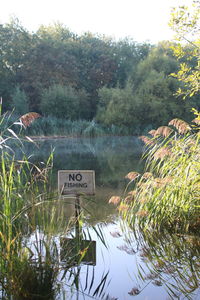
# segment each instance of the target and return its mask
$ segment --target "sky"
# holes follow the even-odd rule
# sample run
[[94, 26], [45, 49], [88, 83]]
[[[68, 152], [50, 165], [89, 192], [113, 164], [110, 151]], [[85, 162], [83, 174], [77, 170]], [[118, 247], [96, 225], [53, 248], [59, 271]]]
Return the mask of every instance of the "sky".
[[95, 34], [103, 34], [111, 37], [117, 40], [127, 37], [131, 38], [137, 42], [144, 42], [148, 41], [152, 43], [157, 43], [158, 41], [172, 39], [174, 34], [170, 29], [168, 25], [170, 15], [171, 7], [177, 6], [186, 2], [191, 2], [191, 0], [52, 0], [0, 0], [0, 23], [8, 23], [11, 17], [17, 17], [22, 25], [27, 29], [32, 32], [36, 31], [40, 25], [48, 25], [58, 21], [63, 24], [73, 32], [79, 34], [90, 31]]

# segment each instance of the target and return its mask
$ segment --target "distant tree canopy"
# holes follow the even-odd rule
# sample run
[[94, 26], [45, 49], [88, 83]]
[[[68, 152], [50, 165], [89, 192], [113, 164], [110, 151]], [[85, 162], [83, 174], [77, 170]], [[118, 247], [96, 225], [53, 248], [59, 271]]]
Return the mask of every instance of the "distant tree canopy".
[[[0, 94], [3, 98], [4, 110], [15, 108], [17, 113], [21, 113], [27, 110], [38, 112], [43, 115], [75, 120], [80, 119], [96, 120], [106, 125], [123, 125], [131, 128], [133, 127], [144, 128], [149, 125], [154, 126], [169, 120], [173, 117], [188, 118], [190, 107], [198, 107], [198, 96], [193, 96], [190, 104], [181, 102], [175, 95], [176, 90], [183, 87], [179, 79], [171, 77], [171, 73], [177, 74], [181, 63], [188, 62], [186, 57], [182, 57], [182, 62], [178, 61], [172, 50], [175, 45], [168, 42], [163, 42], [156, 45], [151, 45], [147, 43], [140, 44], [128, 39], [115, 41], [105, 36], [99, 36], [88, 33], [78, 36], [63, 25], [58, 23], [50, 26], [41, 26], [36, 33], [30, 33], [20, 25], [19, 20], [12, 20], [9, 24], [0, 24]], [[192, 59], [188, 63], [193, 64]]]
[[181, 102], [175, 95], [176, 91], [180, 86], [180, 82], [176, 79], [169, 75], [178, 70], [178, 62], [174, 56], [171, 48], [173, 44], [163, 42], [152, 48], [147, 56], [138, 63], [136, 69], [132, 71], [126, 85], [123, 89], [118, 88], [118, 87], [110, 89], [105, 87], [99, 90], [99, 101], [97, 113], [97, 119], [101, 122], [111, 125], [112, 124], [117, 125], [121, 124], [135, 128], [139, 126], [139, 132], [152, 124], [152, 127], [167, 123], [171, 118], [179, 117], [188, 120], [192, 115], [190, 112], [192, 107], [198, 108], [198, 97], [193, 97], [190, 103]]

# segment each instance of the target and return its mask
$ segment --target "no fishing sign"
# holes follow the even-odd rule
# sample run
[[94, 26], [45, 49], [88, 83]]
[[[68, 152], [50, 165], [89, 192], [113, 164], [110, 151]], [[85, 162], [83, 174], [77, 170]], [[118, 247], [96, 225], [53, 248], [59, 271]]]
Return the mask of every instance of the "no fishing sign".
[[61, 195], [70, 195], [68, 194], [79, 195], [83, 194], [90, 195], [94, 195], [95, 193], [95, 172], [92, 170], [59, 170], [58, 173], [58, 189]]

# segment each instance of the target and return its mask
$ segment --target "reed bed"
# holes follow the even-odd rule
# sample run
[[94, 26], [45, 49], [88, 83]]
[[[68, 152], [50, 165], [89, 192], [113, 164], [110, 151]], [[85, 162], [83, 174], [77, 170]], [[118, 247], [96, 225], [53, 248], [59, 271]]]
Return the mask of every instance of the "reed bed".
[[167, 227], [174, 230], [198, 230], [200, 226], [200, 145], [199, 141], [200, 137], [199, 125], [197, 123], [190, 125], [183, 120], [175, 119], [170, 121], [169, 125], [160, 127], [156, 130], [150, 131], [148, 136], [142, 136], [141, 139], [146, 145], [143, 157], [146, 161], [145, 173], [141, 174], [134, 172], [127, 174], [129, 182], [125, 195], [122, 198], [118, 208], [131, 226], [137, 225], [144, 230], [150, 228], [158, 230], [162, 230]]
[[[24, 140], [32, 142], [28, 135], [21, 138], [19, 135], [25, 126], [21, 120], [12, 123], [12, 112], [0, 115], [0, 267], [1, 271], [0, 276], [1, 297], [4, 299], [12, 299], [39, 299], [46, 294], [46, 299], [52, 299], [55, 287], [55, 278], [57, 274], [57, 270], [56, 266], [52, 267], [52, 260], [50, 254], [55, 248], [54, 238], [51, 234], [55, 219], [51, 218], [48, 229], [48, 235], [43, 225], [38, 222], [39, 217], [38, 209], [41, 213], [41, 207], [45, 207], [46, 216], [51, 208], [51, 217], [52, 215], [52, 209], [49, 205], [49, 192], [47, 186], [48, 175], [52, 165], [52, 153], [42, 168], [30, 162], [28, 158], [23, 153], [23, 144]], [[15, 153], [16, 148], [21, 148], [21, 157], [17, 159]], [[43, 231], [43, 235], [38, 238], [38, 233]], [[32, 235], [32, 246], [29, 241]], [[17, 128], [17, 132], [13, 129]], [[45, 277], [42, 280], [41, 276]]]
[[[53, 153], [47, 158], [45, 163], [35, 164], [23, 153], [25, 141], [30, 143], [34, 146], [34, 141], [26, 134], [30, 124], [39, 120], [41, 115], [34, 113], [28, 113], [17, 119], [9, 112], [1, 115], [1, 104], [0, 107], [0, 271], [0, 298], [22, 300], [56, 299], [61, 292], [61, 287], [65, 281], [69, 281], [73, 286], [78, 279], [78, 275], [74, 273], [74, 268], [82, 261], [88, 249], [84, 249], [84, 254], [80, 247], [80, 241], [74, 236], [76, 231], [77, 225], [81, 227], [80, 239], [84, 238], [84, 230], [82, 230], [83, 218], [82, 214], [76, 218], [64, 209], [63, 205], [70, 206], [67, 199], [61, 199], [57, 192], [52, 191], [48, 183], [51, 176], [51, 172], [53, 164]], [[75, 249], [69, 248], [65, 249], [66, 263], [61, 262], [61, 239], [69, 236], [75, 240]], [[94, 229], [104, 243], [100, 229]]]
[[27, 128], [27, 134], [30, 136], [59, 136], [82, 137], [95, 137], [107, 135], [127, 135], [132, 133], [133, 131], [125, 127], [120, 127], [114, 126], [107, 127], [100, 124], [94, 121], [80, 120], [71, 121], [71, 120], [62, 119], [51, 117], [43, 117], [35, 121], [30, 128]]

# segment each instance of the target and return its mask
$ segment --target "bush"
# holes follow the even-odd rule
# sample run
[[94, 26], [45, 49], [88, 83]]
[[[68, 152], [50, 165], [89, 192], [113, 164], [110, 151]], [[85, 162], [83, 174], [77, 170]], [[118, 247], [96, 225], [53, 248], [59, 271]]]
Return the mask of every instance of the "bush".
[[24, 91], [20, 90], [20, 88], [21, 87], [17, 86], [14, 91], [11, 97], [12, 99], [12, 106], [15, 110], [15, 113], [21, 115], [22, 115], [28, 112], [29, 110], [28, 98]]
[[113, 88], [103, 88], [99, 90], [99, 99], [100, 97], [98, 108], [97, 115], [96, 119], [106, 125], [125, 126], [133, 128], [135, 127], [133, 126], [138, 124], [136, 105], [134, 95], [131, 86], [127, 85], [125, 89]]
[[83, 90], [77, 91], [71, 86], [54, 85], [44, 90], [41, 96], [41, 102], [40, 107], [43, 114], [47, 116], [51, 116], [64, 119], [68, 119], [73, 120], [78, 119], [84, 114], [86, 114], [87, 102], [87, 93]]

